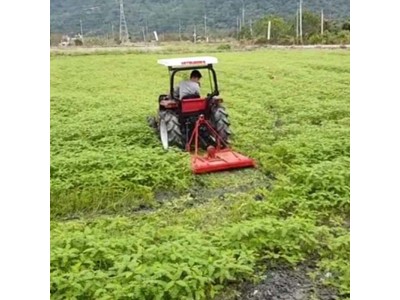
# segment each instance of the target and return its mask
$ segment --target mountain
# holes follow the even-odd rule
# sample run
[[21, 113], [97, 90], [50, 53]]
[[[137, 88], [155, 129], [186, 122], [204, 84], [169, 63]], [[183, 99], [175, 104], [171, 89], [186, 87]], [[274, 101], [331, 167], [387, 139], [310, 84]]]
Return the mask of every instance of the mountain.
[[[182, 33], [191, 33], [195, 24], [201, 34], [204, 30], [205, 12], [208, 31], [236, 30], [238, 20], [243, 17], [243, 7], [245, 23], [248, 24], [267, 14], [273, 14], [288, 18], [294, 18], [298, 7], [298, 0], [285, 1], [281, 0], [226, 0], [222, 1], [200, 0], [124, 0], [124, 12], [130, 35], [136, 37], [141, 35], [143, 27], [150, 32], [155, 30], [161, 33], [178, 32], [180, 23]], [[84, 35], [101, 35], [119, 32], [120, 12], [119, 0], [50, 0], [50, 25], [52, 33], [80, 33], [81, 23]], [[338, 20], [348, 19], [350, 15], [350, 0], [303, 0], [303, 9], [318, 13], [323, 9], [325, 19]]]

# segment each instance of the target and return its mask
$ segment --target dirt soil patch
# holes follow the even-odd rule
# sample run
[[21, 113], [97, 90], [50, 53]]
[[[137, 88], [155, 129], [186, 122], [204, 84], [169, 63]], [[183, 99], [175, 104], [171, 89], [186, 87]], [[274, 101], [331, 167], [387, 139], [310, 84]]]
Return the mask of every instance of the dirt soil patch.
[[241, 290], [241, 295], [238, 299], [247, 300], [318, 300], [339, 300], [340, 298], [336, 290], [315, 284], [309, 277], [307, 274], [309, 270], [305, 267], [300, 267], [296, 270], [285, 268], [278, 268], [267, 272], [266, 277], [263, 281], [256, 285], [250, 284], [245, 284]]

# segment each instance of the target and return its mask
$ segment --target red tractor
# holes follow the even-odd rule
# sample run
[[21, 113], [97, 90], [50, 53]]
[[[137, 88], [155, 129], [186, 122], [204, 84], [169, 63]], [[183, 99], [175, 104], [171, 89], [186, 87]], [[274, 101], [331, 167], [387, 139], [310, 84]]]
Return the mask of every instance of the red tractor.
[[[251, 167], [255, 167], [255, 162], [251, 159], [238, 153], [233, 151], [229, 148], [230, 124], [225, 108], [221, 105], [223, 100], [219, 95], [217, 77], [213, 65], [219, 61], [214, 57], [192, 57], [188, 58], [162, 59], [157, 62], [168, 67], [170, 80], [170, 92], [168, 96], [164, 94], [159, 96], [159, 108], [157, 117], [149, 118], [150, 125], [156, 129], [161, 140], [164, 149], [168, 149], [171, 146], [175, 146], [192, 153], [192, 169], [195, 174], [227, 170], [236, 168]], [[205, 98], [198, 95], [190, 95], [181, 99], [174, 92], [174, 79], [176, 74], [181, 71], [189, 71], [196, 69], [207, 69], [210, 82], [210, 92]], [[207, 153], [203, 156], [198, 153], [202, 151]]]

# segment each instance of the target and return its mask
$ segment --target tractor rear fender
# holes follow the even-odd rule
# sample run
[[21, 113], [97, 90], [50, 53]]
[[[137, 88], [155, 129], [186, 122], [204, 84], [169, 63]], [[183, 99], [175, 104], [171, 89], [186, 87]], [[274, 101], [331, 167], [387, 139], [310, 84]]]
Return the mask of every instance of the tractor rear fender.
[[163, 107], [167, 109], [176, 108], [178, 107], [178, 103], [174, 100], [161, 100], [159, 103], [160, 106]]
[[218, 96], [213, 96], [210, 100], [210, 104], [213, 105], [213, 104], [217, 105], [221, 103], [223, 103], [223, 98], [222, 98]]

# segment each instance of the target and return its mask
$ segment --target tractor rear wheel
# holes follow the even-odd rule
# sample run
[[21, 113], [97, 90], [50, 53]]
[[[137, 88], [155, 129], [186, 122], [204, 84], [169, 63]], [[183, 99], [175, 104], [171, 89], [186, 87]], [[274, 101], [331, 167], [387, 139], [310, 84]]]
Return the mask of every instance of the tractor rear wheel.
[[183, 137], [181, 130], [181, 128], [178, 117], [172, 111], [164, 110], [159, 112], [160, 121], [159, 124], [159, 130], [160, 136], [164, 149], [168, 149], [168, 147], [172, 146], [176, 146], [180, 148], [184, 148]]
[[228, 115], [223, 106], [219, 105], [217, 105], [212, 108], [210, 117], [213, 127], [219, 135], [224, 143], [229, 144], [229, 138], [231, 134], [231, 133], [230, 127], [229, 129], [230, 123], [228, 119]]

